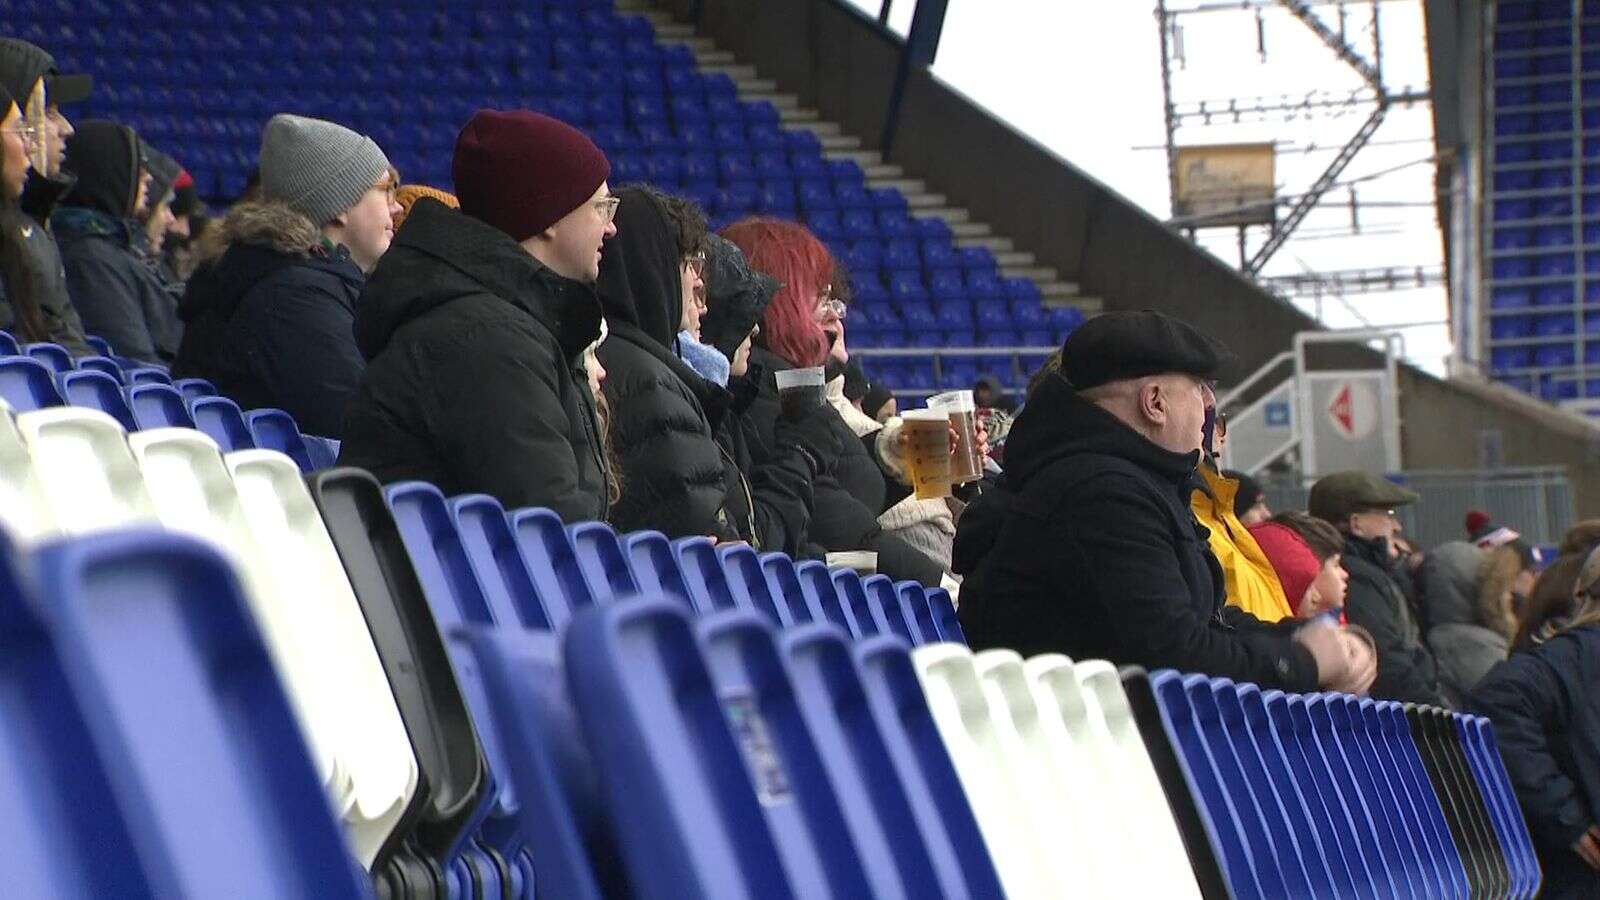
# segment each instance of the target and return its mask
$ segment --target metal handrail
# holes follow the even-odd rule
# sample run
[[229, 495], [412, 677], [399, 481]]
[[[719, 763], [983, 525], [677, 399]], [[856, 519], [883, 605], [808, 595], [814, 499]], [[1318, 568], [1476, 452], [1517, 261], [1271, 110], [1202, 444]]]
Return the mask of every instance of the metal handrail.
[[851, 355], [869, 357], [974, 356], [1036, 354], [1048, 355], [1054, 353], [1061, 348], [1057, 345], [1045, 346], [977, 347], [939, 348], [934, 347], [914, 348], [850, 348]]
[[1292, 351], [1285, 351], [1275, 356], [1260, 367], [1247, 379], [1232, 389], [1223, 397], [1219, 397], [1217, 402], [1219, 407], [1231, 405], [1239, 396], [1268, 373], [1280, 365], [1294, 360], [1296, 354]]

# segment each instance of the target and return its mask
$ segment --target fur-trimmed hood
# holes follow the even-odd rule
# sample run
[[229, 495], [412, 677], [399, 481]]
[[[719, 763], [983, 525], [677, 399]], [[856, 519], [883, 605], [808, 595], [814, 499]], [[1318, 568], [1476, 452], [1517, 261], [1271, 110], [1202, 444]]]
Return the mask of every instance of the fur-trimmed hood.
[[328, 290], [334, 294], [357, 296], [366, 279], [342, 245], [331, 249], [310, 219], [278, 202], [245, 202], [233, 207], [218, 226], [207, 230], [201, 239], [198, 254], [200, 266], [191, 278], [179, 309], [180, 317], [189, 323], [210, 312], [219, 313], [224, 320], [230, 318], [241, 300], [254, 286], [291, 268], [302, 270], [295, 278], [330, 279]]
[[270, 201], [241, 202], [230, 209], [218, 227], [207, 230], [200, 240], [199, 259], [202, 265], [218, 260], [232, 244], [251, 244], [263, 246], [285, 256], [309, 257], [323, 248], [321, 230], [307, 217], [282, 203]]

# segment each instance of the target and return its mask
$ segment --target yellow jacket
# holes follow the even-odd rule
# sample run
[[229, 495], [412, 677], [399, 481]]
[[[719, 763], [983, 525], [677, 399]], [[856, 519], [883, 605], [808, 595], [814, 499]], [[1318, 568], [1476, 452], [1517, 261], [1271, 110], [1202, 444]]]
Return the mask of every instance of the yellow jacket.
[[1275, 571], [1256, 541], [1235, 515], [1234, 502], [1239, 483], [1218, 474], [1203, 463], [1198, 470], [1213, 495], [1197, 489], [1192, 495], [1191, 506], [1195, 517], [1210, 531], [1209, 546], [1221, 565], [1226, 581], [1226, 602], [1266, 622], [1275, 622], [1292, 617], [1293, 613]]

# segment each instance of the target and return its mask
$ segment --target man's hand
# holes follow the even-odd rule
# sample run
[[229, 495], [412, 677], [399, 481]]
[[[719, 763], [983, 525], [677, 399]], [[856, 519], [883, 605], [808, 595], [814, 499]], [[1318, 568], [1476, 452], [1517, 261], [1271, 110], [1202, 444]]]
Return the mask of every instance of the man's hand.
[[1337, 631], [1345, 647], [1348, 663], [1347, 676], [1343, 683], [1332, 687], [1341, 692], [1364, 695], [1370, 690], [1377, 673], [1377, 656], [1373, 640], [1367, 632], [1358, 626], [1345, 626]]
[[1318, 674], [1318, 686], [1339, 691], [1349, 678], [1351, 662], [1350, 652], [1339, 630], [1325, 623], [1313, 622], [1295, 632], [1293, 640], [1310, 652], [1316, 662]]

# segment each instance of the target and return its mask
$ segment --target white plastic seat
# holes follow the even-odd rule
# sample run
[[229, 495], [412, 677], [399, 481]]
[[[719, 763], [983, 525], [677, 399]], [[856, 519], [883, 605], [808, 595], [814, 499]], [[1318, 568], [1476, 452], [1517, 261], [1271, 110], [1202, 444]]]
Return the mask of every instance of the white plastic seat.
[[46, 503], [28, 444], [18, 429], [11, 407], [0, 398], [0, 522], [19, 540], [30, 540], [54, 533], [55, 526]]
[[1033, 828], [1022, 793], [1034, 787], [1016, 781], [1025, 773], [1014, 772], [969, 648], [961, 644], [939, 643], [916, 648], [912, 654], [930, 710], [964, 788], [1007, 895], [1022, 898], [1061, 896], [1061, 886], [1057, 883], [1049, 861], [1056, 849], [1043, 844]]
[[1157, 896], [1200, 898], [1199, 887], [1165, 794], [1141, 736], [1115, 666], [1104, 659], [1077, 662], [1073, 669], [1082, 690], [1091, 729], [1101, 728], [1112, 749], [1112, 759], [1121, 772], [1117, 782], [1128, 811], [1136, 816], [1142, 836], [1143, 874]]
[[[306, 487], [299, 466], [277, 451], [243, 450], [222, 457], [233, 484], [240, 518], [254, 545], [265, 607], [259, 615], [271, 643], [294, 648], [293, 694], [308, 690], [318, 698], [308, 706], [312, 732], [324, 736], [351, 782], [341, 814], [354, 851], [363, 864], [370, 867], [387, 838], [395, 830], [418, 787], [419, 769], [406, 729], [366, 623], [340, 559]], [[172, 454], [185, 455], [210, 471], [197, 473], [195, 479], [220, 487], [217, 474], [191, 438], [170, 448]], [[169, 451], [146, 446], [146, 453]]]
[[139, 469], [129, 449], [123, 427], [107, 413], [87, 408], [55, 407], [24, 413], [15, 420], [30, 449], [45, 507], [59, 533], [80, 534], [94, 530], [156, 521], [156, 516]]
[[1070, 748], [1061, 756], [1059, 743], [1045, 734], [1048, 712], [1041, 711], [1021, 656], [1011, 650], [995, 649], [979, 652], [973, 659], [988, 696], [1000, 742], [1008, 754], [1009, 768], [1027, 789], [1022, 792], [1034, 833], [1052, 850], [1052, 862], [1059, 893], [1081, 896], [1111, 896], [1114, 892], [1100, 871], [1092, 820], [1098, 816], [1098, 806], [1084, 803], [1087, 798], [1076, 791], [1070, 767], [1076, 760]]

